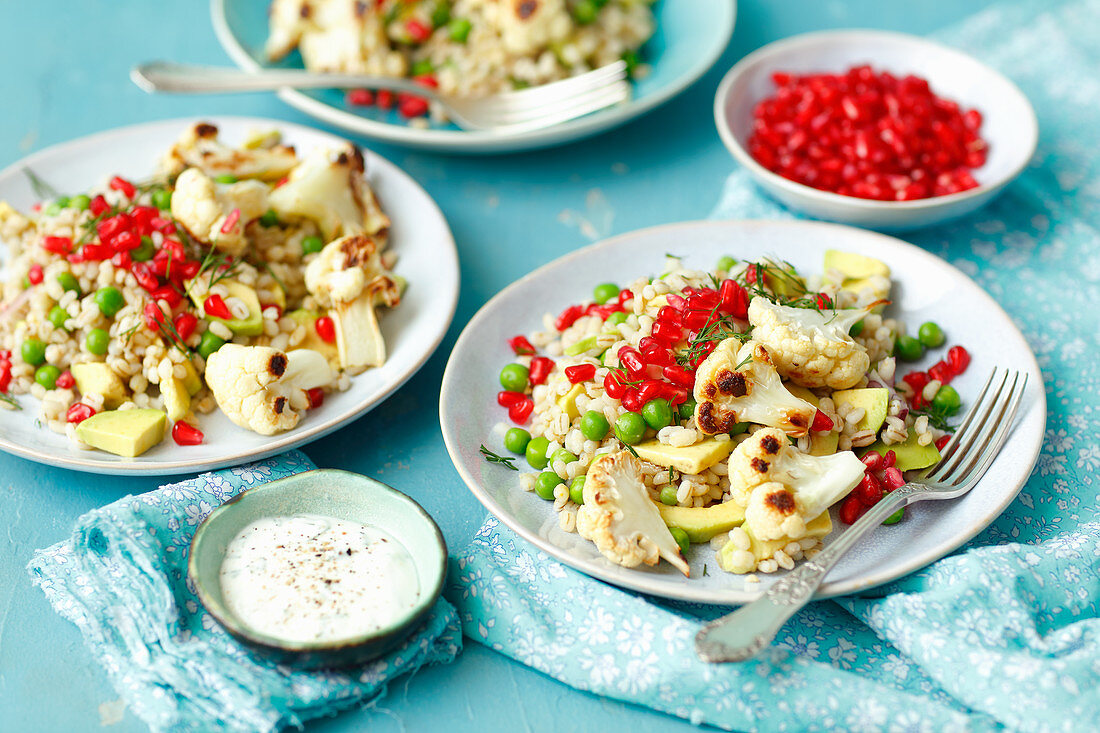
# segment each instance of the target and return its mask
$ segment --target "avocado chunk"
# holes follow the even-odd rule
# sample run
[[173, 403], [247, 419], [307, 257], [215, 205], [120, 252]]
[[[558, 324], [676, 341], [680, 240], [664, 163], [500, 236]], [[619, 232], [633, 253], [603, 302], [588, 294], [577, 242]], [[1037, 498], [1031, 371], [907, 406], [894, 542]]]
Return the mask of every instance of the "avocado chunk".
[[899, 444], [886, 445], [881, 441], [877, 441], [868, 447], [867, 451], [875, 451], [883, 455], [890, 450], [894, 451], [896, 458], [896, 465], [899, 470], [904, 471], [926, 468], [936, 464], [941, 458], [940, 452], [933, 441], [923, 446], [918, 444], [916, 432], [910, 429], [906, 440]]
[[728, 531], [744, 522], [744, 508], [732, 500], [727, 502], [707, 507], [687, 507], [658, 504], [658, 510], [667, 526], [680, 528], [685, 532], [692, 543], [706, 542], [716, 535]]
[[882, 289], [881, 284], [872, 282], [871, 278], [878, 276], [885, 277], [888, 283], [891, 275], [890, 267], [880, 260], [862, 255], [834, 250], [827, 250], [825, 254], [825, 270], [835, 269], [844, 274], [844, 279], [841, 285], [842, 289], [858, 294], [869, 286], [877, 299], [885, 299], [889, 297], [889, 287]]
[[285, 315], [291, 318], [298, 324], [306, 327], [306, 335], [296, 348], [310, 349], [319, 352], [329, 361], [335, 363], [339, 362], [339, 353], [336, 344], [325, 341], [318, 335], [314, 324], [320, 316], [316, 311], [301, 309], [290, 311]]
[[571, 422], [579, 417], [579, 410], [576, 403], [578, 397], [585, 392], [583, 383], [573, 385], [569, 391], [557, 399], [557, 403], [564, 413], [568, 415], [569, 422]]
[[574, 356], [581, 354], [597, 346], [597, 342], [598, 336], [592, 335], [577, 341], [564, 349], [565, 355]]
[[196, 394], [202, 389], [203, 383], [196, 369], [189, 359], [182, 362], [185, 370], [185, 375], [182, 381], [187, 393], [192, 396]]
[[838, 409], [841, 405], [845, 404], [865, 409], [865, 414], [856, 426], [857, 431], [868, 430], [877, 433], [887, 417], [889, 401], [889, 391], [885, 388], [858, 388], [833, 392], [833, 400]]
[[[234, 318], [224, 319], [207, 314], [204, 316], [212, 321], [218, 321], [224, 324], [236, 334], [251, 336], [263, 334], [263, 321], [262, 312], [258, 297], [254, 289], [235, 280], [224, 278], [217, 282], [227, 289], [227, 298], [236, 298], [242, 301], [248, 309], [248, 317], [241, 319]], [[187, 283], [188, 291], [192, 300], [198, 308], [202, 309], [206, 297], [201, 297], [191, 289], [192, 280]]]
[[98, 413], [78, 424], [76, 430], [77, 437], [90, 446], [124, 457], [137, 457], [162, 441], [165, 433], [166, 414], [159, 410], [138, 408], [129, 410], [111, 410]]
[[173, 377], [159, 383], [165, 410], [169, 419], [174, 422], [182, 419], [190, 409], [191, 397], [183, 381], [177, 378]]
[[709, 438], [698, 443], [684, 447], [677, 447], [661, 443], [655, 439], [634, 445], [634, 449], [639, 458], [656, 465], [675, 469], [687, 474], [698, 474], [728, 457], [737, 444], [732, 440], [720, 441]]
[[[741, 525], [749, 536], [751, 544], [749, 549], [755, 560], [754, 565], [746, 567], [734, 563], [734, 555], [739, 551], [732, 541], [725, 544], [718, 552], [716, 556], [720, 567], [727, 572], [741, 574], [753, 571], [756, 563], [773, 557], [776, 552], [791, 542], [791, 538], [786, 537], [774, 540], [761, 540], [755, 536], [748, 525]], [[806, 525], [806, 534], [802, 537], [819, 538], [827, 536], [832, 530], [832, 524], [829, 512], [825, 511]]]
[[81, 394], [97, 393], [104, 397], [104, 407], [113, 408], [119, 406], [129, 398], [129, 391], [119, 375], [112, 370], [106, 363], [98, 362], [74, 364], [70, 370]]

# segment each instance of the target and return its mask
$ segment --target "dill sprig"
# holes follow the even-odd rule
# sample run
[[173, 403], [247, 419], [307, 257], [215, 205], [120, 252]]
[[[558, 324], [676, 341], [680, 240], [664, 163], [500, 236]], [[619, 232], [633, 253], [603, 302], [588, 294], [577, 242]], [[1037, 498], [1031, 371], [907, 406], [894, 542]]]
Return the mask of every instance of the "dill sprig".
[[513, 463], [515, 458], [502, 456], [495, 453], [482, 444], [479, 451], [485, 458], [488, 462], [496, 464], [502, 465], [514, 471], [520, 471]]
[[635, 458], [640, 458], [634, 447], [629, 444], [624, 443], [625, 449], [631, 453]]
[[158, 310], [162, 314], [162, 318], [156, 320], [158, 330], [162, 337], [173, 347], [188, 357], [193, 354], [177, 330], [171, 318], [171, 311], [166, 312], [160, 305], [158, 301], [152, 301]]
[[910, 414], [917, 417], [924, 416], [928, 417], [929, 423], [934, 428], [950, 433], [956, 432], [956, 426], [950, 425], [948, 422], [949, 415], [945, 410], [939, 409], [932, 403], [927, 409], [910, 409]]
[[225, 253], [211, 246], [205, 253], [198, 271], [187, 288], [185, 295], [190, 296], [191, 287], [205, 274], [210, 273], [208, 277], [207, 289], [224, 279], [231, 277], [239, 270], [243, 263], [241, 259]]
[[42, 179], [29, 168], [24, 168], [23, 172], [28, 179], [35, 194], [40, 200], [55, 199], [60, 198], [61, 194], [47, 182]]
[[0, 401], [1, 401], [11, 406], [17, 410], [23, 410], [22, 406], [12, 397], [5, 393], [0, 392]]
[[134, 334], [143, 326], [139, 318], [137, 323], [118, 335], [119, 339], [124, 343], [128, 345]]

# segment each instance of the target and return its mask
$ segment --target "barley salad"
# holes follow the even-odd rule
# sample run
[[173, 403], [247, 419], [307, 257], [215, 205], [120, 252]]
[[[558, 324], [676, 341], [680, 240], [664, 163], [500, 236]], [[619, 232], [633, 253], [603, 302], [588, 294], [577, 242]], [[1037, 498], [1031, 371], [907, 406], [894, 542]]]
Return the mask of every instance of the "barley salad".
[[[830, 506], [841, 523], [852, 523], [887, 492], [905, 483], [903, 472], [934, 465], [962, 400], [949, 382], [967, 369], [971, 357], [962, 346], [952, 346], [931, 369], [901, 374], [897, 360], [915, 361], [946, 346], [946, 334], [930, 321], [909, 333], [904, 323], [885, 314], [892, 288], [888, 264], [867, 256], [829, 249], [821, 273], [802, 273], [777, 257], [743, 261], [724, 256], [710, 272], [686, 269], [679, 258], [668, 255], [660, 274], [621, 286], [608, 282], [595, 286], [592, 299], [544, 317], [543, 330], [509, 340], [516, 361], [502, 368], [497, 402], [508, 411], [510, 424], [498, 424], [502, 452], [482, 446], [486, 460], [520, 471], [519, 459], [535, 470], [519, 473], [520, 487], [553, 504], [559, 528], [591, 541], [606, 559], [623, 567], [657, 564], [662, 558], [688, 575], [687, 553], [714, 551], [719, 568], [754, 580], [816, 554], [833, 525]], [[887, 522], [903, 521], [904, 509]]]
[[396, 258], [386, 250], [389, 221], [363, 178], [363, 154], [350, 143], [339, 149], [318, 148], [301, 157], [274, 130], [252, 133], [238, 148], [221, 143], [215, 125], [199, 123], [189, 126], [158, 162], [158, 172], [145, 182], [114, 176], [86, 194], [64, 195], [50, 190], [27, 169], [42, 202], [24, 214], [0, 202], [0, 236], [8, 247], [0, 327], [0, 391], [9, 410], [20, 406], [11, 396], [28, 393], [38, 399], [38, 422], [84, 448], [92, 447], [125, 456], [139, 455], [170, 435], [179, 446], [202, 443], [202, 416], [219, 408], [235, 425], [268, 436], [293, 428], [333, 390], [347, 390], [354, 375], [385, 362], [387, 350], [377, 323], [382, 310], [399, 305], [405, 281], [392, 272]]

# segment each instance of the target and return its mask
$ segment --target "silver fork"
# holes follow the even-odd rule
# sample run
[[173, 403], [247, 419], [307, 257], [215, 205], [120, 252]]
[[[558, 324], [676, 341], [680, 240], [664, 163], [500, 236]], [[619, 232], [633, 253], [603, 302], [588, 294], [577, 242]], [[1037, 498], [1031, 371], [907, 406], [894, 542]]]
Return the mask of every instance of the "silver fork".
[[904, 505], [918, 501], [956, 498], [970, 490], [988, 469], [1008, 434], [1026, 387], [1028, 375], [995, 368], [968, 414], [942, 452], [943, 458], [917, 482], [909, 482], [889, 493], [821, 552], [778, 580], [759, 599], [703, 627], [696, 636], [695, 645], [698, 656], [706, 662], [735, 662], [747, 660], [767, 646], [786, 621], [810, 600], [828, 572], [859, 539]]
[[284, 88], [331, 88], [335, 89], [376, 88], [407, 92], [437, 101], [445, 108], [450, 119], [462, 128], [508, 132], [518, 132], [539, 129], [570, 120], [629, 99], [631, 91], [625, 62], [618, 61], [583, 74], [531, 88], [482, 97], [458, 97], [445, 95], [407, 79], [338, 73], [320, 73], [297, 69], [275, 69], [253, 72], [229, 68], [183, 65], [170, 62], [157, 61], [135, 66], [131, 71], [131, 80], [145, 92], [205, 93], [268, 91]]

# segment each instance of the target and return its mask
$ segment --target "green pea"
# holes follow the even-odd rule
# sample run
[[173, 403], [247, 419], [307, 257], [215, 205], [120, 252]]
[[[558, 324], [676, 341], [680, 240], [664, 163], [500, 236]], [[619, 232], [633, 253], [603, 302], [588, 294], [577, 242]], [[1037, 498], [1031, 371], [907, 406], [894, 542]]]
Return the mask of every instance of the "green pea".
[[597, 16], [599, 9], [598, 5], [592, 0], [580, 0], [572, 7], [572, 14], [574, 19], [577, 23], [582, 25], [594, 22]]
[[662, 503], [669, 506], [674, 506], [678, 505], [677, 488], [674, 484], [667, 484], [660, 491], [659, 498]]
[[611, 326], [616, 326], [626, 322], [628, 314], [624, 312], [618, 311], [609, 315], [605, 322], [607, 324]]
[[471, 28], [471, 24], [469, 20], [462, 18], [457, 18], [450, 21], [448, 25], [448, 31], [450, 39], [458, 43], [465, 43], [470, 32]]
[[904, 515], [904, 507], [902, 507], [893, 514], [883, 521], [882, 525], [891, 525], [895, 524], [899, 522], [903, 519]]
[[506, 390], [516, 392], [522, 392], [526, 389], [529, 378], [529, 371], [527, 367], [517, 363], [512, 363], [503, 367], [500, 373], [499, 378], [500, 383]]
[[864, 328], [864, 321], [860, 320], [851, 326], [849, 330], [849, 335], [853, 337], [858, 337], [862, 332]]
[[80, 211], [84, 211], [89, 208], [91, 199], [86, 195], [81, 194], [70, 198], [70, 206]]
[[60, 375], [61, 371], [57, 366], [50, 364], [42, 364], [35, 372], [34, 378], [37, 383], [47, 390], [51, 390], [55, 388], [57, 379]]
[[62, 196], [57, 199], [57, 203], [63, 208], [69, 207], [71, 203], [71, 198], [67, 196]]
[[961, 404], [961, 400], [957, 391], [949, 385], [944, 385], [940, 387], [932, 401], [933, 408], [947, 415], [954, 415], [960, 408]]
[[740, 422], [736, 423], [730, 428], [729, 433], [732, 437], [744, 433], [749, 429], [750, 423], [746, 422]]
[[76, 292], [79, 296], [81, 292], [78, 279], [70, 272], [64, 271], [57, 275], [57, 282], [62, 286], [63, 290]]
[[580, 505], [584, 504], [583, 491], [586, 479], [586, 476], [582, 474], [574, 478], [569, 484], [570, 500], [575, 504]]
[[678, 406], [678, 412], [680, 419], [685, 420], [690, 419], [694, 414], [697, 404], [696, 400], [689, 398]]
[[412, 64], [410, 71], [410, 75], [415, 77], [416, 76], [429, 75], [433, 73], [435, 69], [431, 61], [427, 59], [421, 59]]
[[924, 352], [924, 348], [919, 340], [910, 336], [904, 335], [898, 337], [895, 346], [895, 352], [902, 360], [909, 361], [916, 361], [922, 358]]
[[645, 421], [640, 414], [632, 412], [625, 412], [616, 419], [615, 426], [616, 437], [625, 444], [632, 445], [641, 441], [646, 429], [646, 425]]
[[232, 174], [222, 174], [215, 176], [214, 181], [220, 184], [231, 184], [235, 183], [239, 180], [237, 176]]
[[580, 426], [581, 432], [587, 440], [601, 441], [606, 437], [610, 427], [606, 418], [601, 412], [589, 410], [581, 419]]
[[308, 236], [303, 239], [301, 244], [302, 248], [303, 256], [319, 252], [323, 249], [324, 244], [321, 238], [317, 236]]
[[559, 448], [553, 452], [550, 456], [548, 465], [554, 466], [559, 460], [567, 464], [578, 460], [578, 457], [566, 449], [564, 448]]
[[728, 256], [723, 256], [718, 260], [716, 270], [728, 273], [736, 266], [737, 262], [735, 258]]
[[626, 72], [628, 76], [633, 76], [635, 71], [641, 62], [641, 58], [637, 51], [633, 50], [628, 50], [622, 54], [621, 58], [626, 63]]
[[207, 331], [202, 334], [198, 348], [199, 354], [206, 360], [209, 356], [217, 351], [225, 344], [225, 340], [219, 337], [210, 331]]
[[432, 25], [437, 28], [446, 25], [450, 19], [450, 11], [449, 4], [445, 2], [439, 2], [432, 11], [431, 17]]
[[21, 286], [23, 290], [29, 289], [32, 284], [27, 276], [23, 276], [21, 282]]
[[561, 478], [557, 474], [552, 471], [543, 471], [537, 478], [535, 484], [535, 493], [541, 498], [548, 501], [554, 500], [554, 491], [557, 485], [563, 483]]
[[121, 292], [116, 288], [112, 286], [106, 286], [96, 291], [94, 297], [94, 301], [103, 316], [110, 318], [114, 316], [125, 304], [125, 300]]
[[97, 355], [103, 355], [107, 353], [110, 339], [109, 331], [99, 328], [92, 328], [87, 334], [85, 338], [85, 346], [90, 353]]
[[153, 257], [156, 251], [156, 247], [151, 237], [147, 235], [141, 235], [141, 244], [130, 252], [131, 259], [136, 262], [140, 262], [147, 261]]
[[933, 322], [925, 322], [918, 328], [918, 338], [921, 344], [927, 348], [937, 348], [943, 345], [945, 341], [945, 336], [943, 331], [939, 325]]
[[682, 554], [686, 554], [690, 546], [690, 539], [685, 531], [678, 527], [669, 527], [670, 532], [677, 543]]
[[643, 407], [642, 412], [642, 416], [644, 420], [649, 427], [655, 430], [659, 430], [669, 425], [672, 421], [672, 412], [668, 400], [657, 398], [646, 403]]
[[160, 188], [153, 191], [151, 198], [153, 204], [160, 210], [170, 210], [172, 197], [172, 192], [167, 189]]
[[46, 206], [44, 210], [44, 214], [48, 216], [56, 216], [61, 213], [63, 208], [59, 202], [55, 201]]
[[21, 356], [23, 361], [28, 364], [36, 367], [45, 361], [45, 354], [46, 346], [41, 340], [32, 337], [24, 340], [21, 346]]
[[259, 220], [262, 226], [267, 227], [271, 227], [276, 226], [279, 222], [278, 215], [273, 209], [269, 209], [260, 216]]
[[531, 435], [526, 429], [515, 427], [510, 429], [505, 433], [504, 440], [504, 445], [506, 449], [513, 453], [520, 454], [524, 453], [528, 444], [531, 439]]
[[597, 285], [594, 289], [594, 299], [598, 304], [602, 305], [617, 298], [620, 291], [620, 287], [613, 283], [608, 282]]
[[68, 312], [59, 305], [55, 305], [51, 309], [48, 315], [48, 320], [53, 324], [55, 328], [64, 328], [65, 323], [70, 317]]
[[549, 447], [549, 441], [544, 437], [539, 436], [531, 439], [528, 443], [525, 452], [525, 457], [529, 465], [533, 468], [541, 470], [547, 467], [548, 463], [547, 451]]

